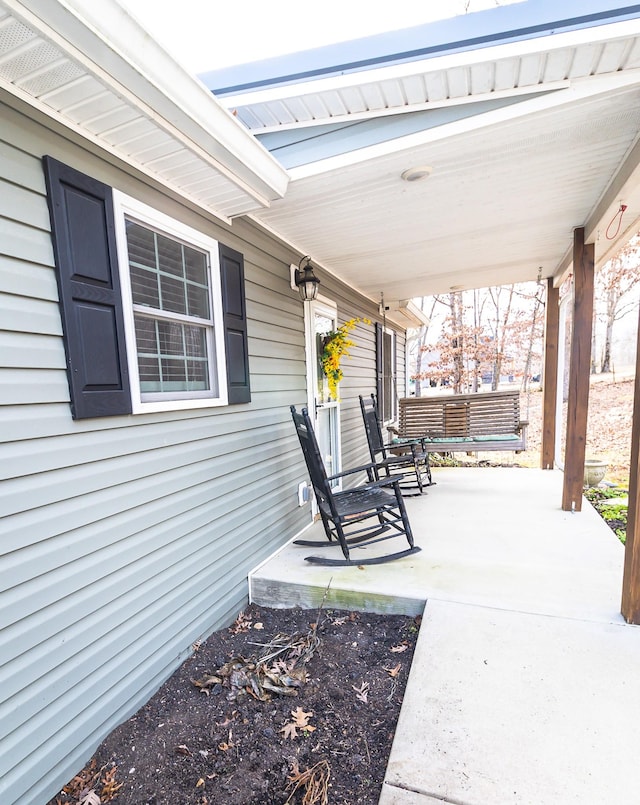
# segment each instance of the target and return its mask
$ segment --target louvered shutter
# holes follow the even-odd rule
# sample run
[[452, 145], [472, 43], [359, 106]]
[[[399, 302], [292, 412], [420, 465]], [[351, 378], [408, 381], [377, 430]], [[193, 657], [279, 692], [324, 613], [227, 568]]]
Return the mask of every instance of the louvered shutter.
[[74, 419], [112, 416], [132, 413], [127, 363], [123, 313], [118, 270], [111, 188], [49, 157], [44, 158], [50, 216], [71, 399], [71, 411]]
[[244, 286], [244, 262], [242, 254], [220, 243], [219, 248], [224, 326], [229, 404], [247, 403], [251, 401], [250, 380], [247, 335], [246, 306]]

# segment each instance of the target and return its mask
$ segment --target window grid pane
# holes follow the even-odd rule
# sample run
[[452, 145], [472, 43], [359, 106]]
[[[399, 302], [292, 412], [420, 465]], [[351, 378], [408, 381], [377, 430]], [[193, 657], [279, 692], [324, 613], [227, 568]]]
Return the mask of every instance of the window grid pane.
[[141, 393], [181, 392], [193, 392], [210, 390], [209, 364], [207, 350], [206, 328], [173, 321], [167, 321], [136, 315], [135, 321]]
[[209, 274], [208, 276], [207, 254], [127, 219], [126, 227], [133, 304], [206, 320], [211, 320]]

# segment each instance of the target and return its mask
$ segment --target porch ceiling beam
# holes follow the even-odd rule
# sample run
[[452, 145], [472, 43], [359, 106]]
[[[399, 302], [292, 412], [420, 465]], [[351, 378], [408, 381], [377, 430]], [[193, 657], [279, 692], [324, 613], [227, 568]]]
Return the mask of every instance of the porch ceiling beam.
[[554, 286], [552, 278], [548, 278], [547, 283], [545, 333], [544, 352], [543, 385], [543, 411], [542, 434], [541, 469], [553, 469], [555, 461], [556, 431], [556, 416], [558, 377], [559, 347], [559, 289]]
[[583, 495], [583, 484], [587, 423], [594, 291], [594, 243], [584, 243], [585, 232], [584, 228], [576, 228], [574, 232], [573, 261], [574, 271], [574, 293], [572, 338], [571, 342], [564, 477], [563, 484], [562, 509], [566, 511], [581, 511]]
[[632, 433], [629, 492], [622, 597], [622, 615], [628, 623], [640, 625], [640, 464], [640, 330], [639, 328], [636, 352], [636, 367], [634, 389], [634, 403], [632, 425]]

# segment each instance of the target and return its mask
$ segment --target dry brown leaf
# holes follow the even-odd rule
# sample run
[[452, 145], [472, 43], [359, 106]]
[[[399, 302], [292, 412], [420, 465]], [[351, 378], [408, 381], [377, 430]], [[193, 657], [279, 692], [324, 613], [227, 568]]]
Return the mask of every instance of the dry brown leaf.
[[408, 649], [408, 645], [406, 644], [402, 644], [395, 646], [391, 647], [390, 651], [393, 653], [400, 653], [404, 652]]
[[309, 718], [314, 715], [312, 711], [306, 712], [300, 707], [295, 708], [297, 709], [291, 711], [291, 716], [292, 714], [294, 724], [298, 727], [306, 727], [308, 724]]
[[356, 698], [365, 703], [368, 703], [369, 683], [363, 681], [359, 689], [356, 686], [352, 685], [353, 690], [356, 692]]
[[199, 778], [199, 779], [196, 784], [196, 788], [199, 787], [201, 787], [205, 785], [205, 781], [203, 778]]
[[297, 737], [297, 731], [295, 723], [289, 722], [281, 728], [280, 732], [283, 733], [284, 738], [287, 739], [287, 738], [292, 739]]
[[236, 634], [249, 631], [251, 627], [252, 623], [252, 618], [248, 616], [243, 612], [240, 612], [234, 624], [230, 627], [230, 631], [234, 634]]
[[253, 628], [256, 630], [262, 630], [264, 629], [264, 625], [260, 622], [253, 624]]
[[94, 790], [90, 790], [80, 801], [79, 799], [79, 805], [101, 805], [101, 800]]
[[401, 663], [397, 663], [397, 664], [394, 668], [388, 669], [390, 668], [384, 668], [385, 671], [393, 678], [397, 677], [402, 666]]
[[191, 756], [191, 753], [189, 749], [186, 745], [180, 745], [175, 747], [175, 753], [187, 756]]

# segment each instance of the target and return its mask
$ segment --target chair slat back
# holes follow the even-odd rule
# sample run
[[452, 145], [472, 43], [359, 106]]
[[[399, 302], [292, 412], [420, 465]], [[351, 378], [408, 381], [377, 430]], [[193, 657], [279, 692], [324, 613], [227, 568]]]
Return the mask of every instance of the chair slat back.
[[380, 421], [379, 419], [375, 395], [372, 393], [370, 398], [364, 398], [360, 396], [360, 403], [370, 455], [372, 461], [376, 462], [380, 454], [386, 459], [386, 454]]
[[331, 501], [331, 491], [326, 472], [312, 424], [306, 408], [302, 408], [299, 413], [292, 404], [291, 412], [314, 491], [318, 501]]

